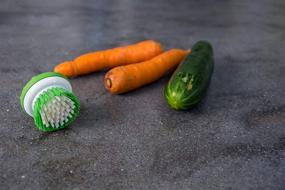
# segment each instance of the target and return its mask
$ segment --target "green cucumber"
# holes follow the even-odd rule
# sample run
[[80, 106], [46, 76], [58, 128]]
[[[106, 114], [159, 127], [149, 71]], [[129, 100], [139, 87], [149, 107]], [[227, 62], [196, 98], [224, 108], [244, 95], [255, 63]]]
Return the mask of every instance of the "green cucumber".
[[198, 103], [203, 97], [207, 90], [213, 72], [214, 66], [213, 50], [211, 44], [205, 41], [200, 41], [193, 45], [192, 51], [180, 64], [176, 70], [173, 74], [165, 89], [165, 97], [168, 104], [173, 108], [179, 110], [183, 110], [188, 109], [192, 107]]

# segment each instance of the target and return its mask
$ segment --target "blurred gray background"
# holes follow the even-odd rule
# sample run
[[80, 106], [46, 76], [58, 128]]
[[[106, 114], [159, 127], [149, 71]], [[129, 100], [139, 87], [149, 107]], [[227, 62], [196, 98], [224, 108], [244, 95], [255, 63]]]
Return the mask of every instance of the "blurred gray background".
[[[285, 0], [204, 0], [200, 1], [188, 0], [87, 0], [83, 1], [55, 0], [0, 0], [0, 97], [1, 103], [0, 120], [0, 189], [136, 189], [191, 190], [268, 189], [285, 190], [285, 52]], [[137, 42], [146, 39], [159, 40], [166, 48], [190, 48], [197, 40], [207, 40], [212, 43], [215, 53], [215, 69], [207, 96], [200, 105], [189, 111], [182, 112], [171, 110], [164, 101], [163, 90], [170, 76], [166, 76], [157, 82], [125, 95], [110, 95], [104, 88], [103, 83], [104, 71], [71, 80], [76, 95], [80, 98], [82, 106], [81, 114], [69, 129], [54, 133], [41, 133], [35, 128], [32, 118], [21, 112], [18, 98], [24, 84], [33, 76], [42, 72], [51, 71], [55, 65], [63, 61], [72, 59], [84, 53]]]

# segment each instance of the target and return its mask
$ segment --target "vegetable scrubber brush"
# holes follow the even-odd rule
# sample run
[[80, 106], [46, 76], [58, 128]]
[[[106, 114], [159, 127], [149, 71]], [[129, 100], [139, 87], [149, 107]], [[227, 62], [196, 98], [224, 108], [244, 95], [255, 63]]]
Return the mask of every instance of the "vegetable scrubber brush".
[[78, 98], [72, 93], [72, 89], [71, 85], [67, 79], [62, 75], [58, 73], [52, 72], [46, 72], [38, 75], [32, 78], [24, 87], [21, 94], [20, 98], [21, 106], [25, 112], [34, 118], [34, 122], [38, 129], [42, 131], [49, 132], [59, 130], [68, 127], [75, 119], [79, 115], [80, 105]]

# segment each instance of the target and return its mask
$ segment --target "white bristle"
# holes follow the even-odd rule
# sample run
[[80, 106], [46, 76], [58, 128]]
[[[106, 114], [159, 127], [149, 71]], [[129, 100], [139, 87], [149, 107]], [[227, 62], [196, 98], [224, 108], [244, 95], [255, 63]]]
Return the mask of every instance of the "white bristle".
[[47, 119], [44, 111], [43, 110], [40, 112], [42, 120], [44, 125], [47, 125]]
[[72, 114], [74, 114], [75, 103], [70, 99], [68, 97], [62, 96], [56, 96], [54, 99], [46, 103], [43, 107], [40, 113], [41, 115], [42, 121], [45, 126], [48, 127], [50, 126], [54, 128], [58, 128], [63, 125], [70, 120], [68, 119], [71, 118], [72, 118]]
[[51, 119], [50, 123], [53, 128], [56, 127], [54, 125], [54, 121], [52, 120]]

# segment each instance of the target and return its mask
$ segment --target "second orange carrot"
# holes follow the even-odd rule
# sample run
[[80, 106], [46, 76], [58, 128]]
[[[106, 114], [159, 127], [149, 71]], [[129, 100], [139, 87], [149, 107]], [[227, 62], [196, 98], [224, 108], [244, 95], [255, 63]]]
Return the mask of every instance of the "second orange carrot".
[[106, 89], [110, 91], [111, 93], [116, 94], [124, 93], [135, 89], [155, 81], [162, 77], [162, 76], [168, 72], [173, 71], [176, 67], [182, 60], [190, 51], [178, 49], [172, 49], [167, 51], [147, 61], [139, 63], [124, 66], [120, 66], [112, 69], [105, 75], [104, 84]]

